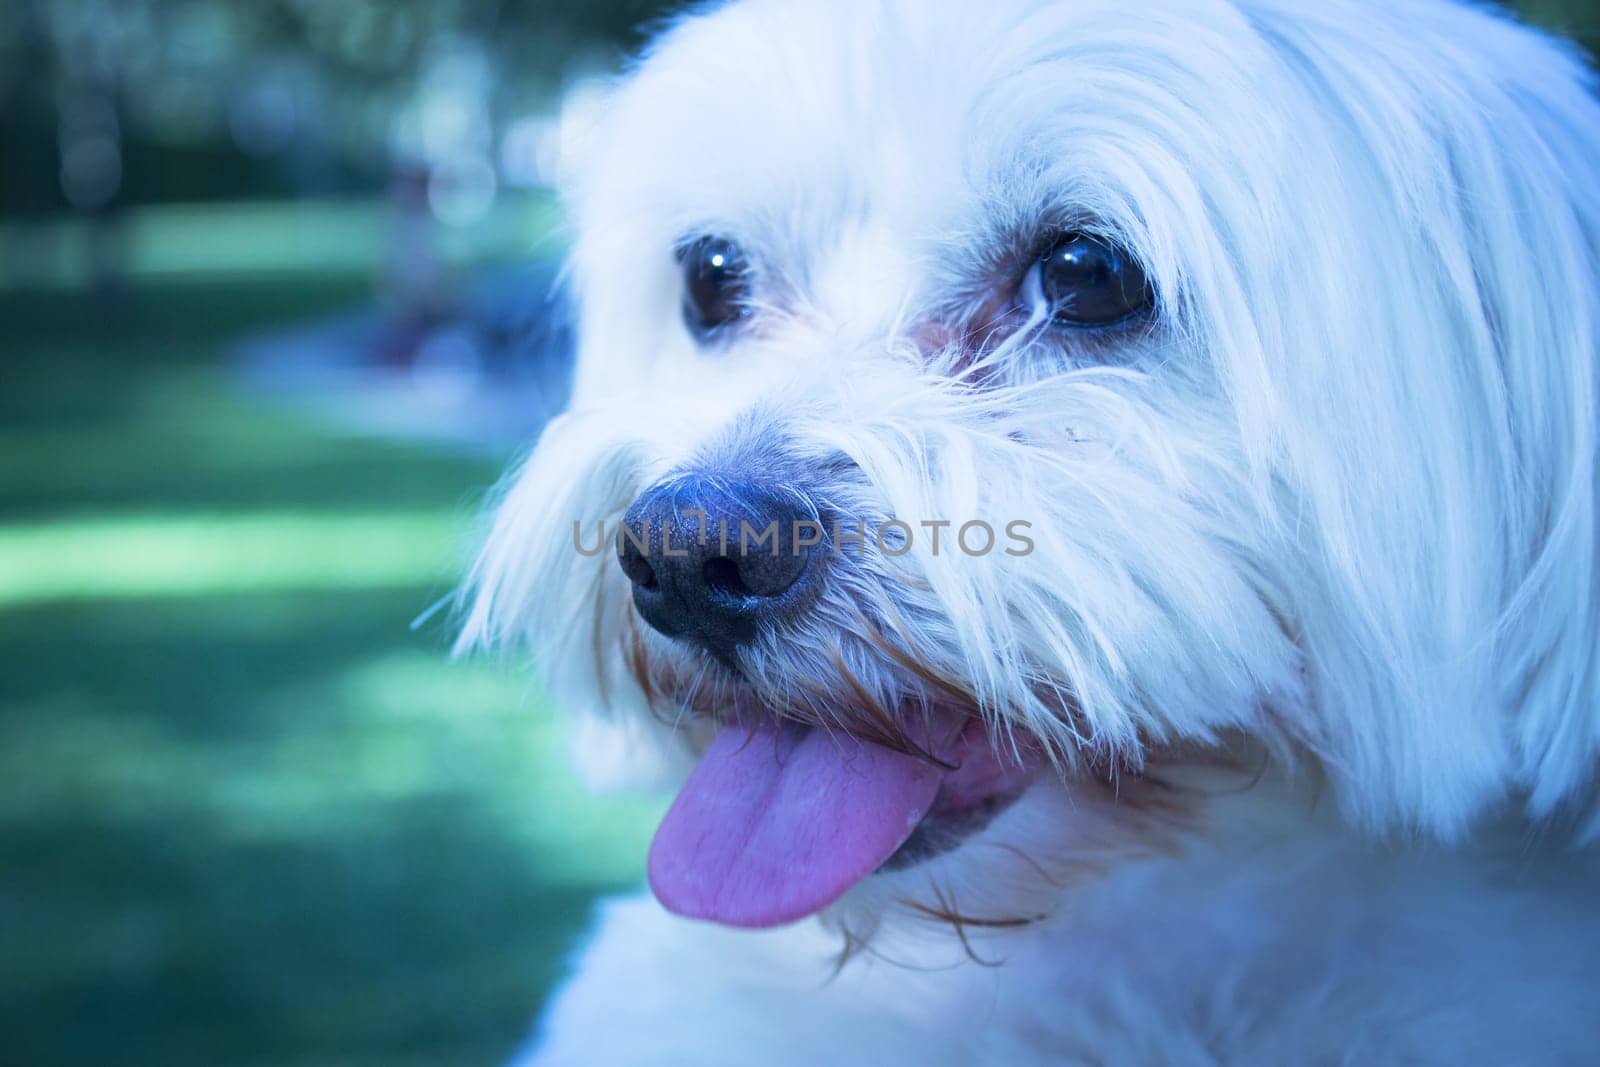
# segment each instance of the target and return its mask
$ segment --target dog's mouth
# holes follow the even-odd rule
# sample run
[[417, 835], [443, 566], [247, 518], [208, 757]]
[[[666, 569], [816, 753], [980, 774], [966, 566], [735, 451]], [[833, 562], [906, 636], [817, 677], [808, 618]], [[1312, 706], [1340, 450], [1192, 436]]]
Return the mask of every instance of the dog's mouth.
[[649, 880], [656, 897], [672, 913], [742, 927], [767, 927], [791, 922], [822, 910], [876, 870], [903, 868], [959, 846], [1025, 790], [1043, 763], [1036, 746], [1023, 739], [996, 745], [980, 718], [951, 714], [934, 722], [922, 758], [844, 732], [791, 722], [724, 726], [716, 735], [659, 827], [649, 854]]

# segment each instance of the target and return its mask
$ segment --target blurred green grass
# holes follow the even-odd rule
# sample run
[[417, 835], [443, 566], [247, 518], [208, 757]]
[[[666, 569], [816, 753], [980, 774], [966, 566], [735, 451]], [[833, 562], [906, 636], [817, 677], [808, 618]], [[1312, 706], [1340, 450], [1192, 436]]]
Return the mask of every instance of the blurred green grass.
[[[394, 240], [399, 217], [393, 204], [378, 199], [247, 201], [139, 205], [124, 213], [113, 236], [98, 220], [70, 215], [30, 224], [0, 221], [0, 288], [20, 283], [36, 289], [81, 289], [93, 274], [96, 255], [114, 247], [124, 275], [138, 282], [202, 281], [222, 275], [260, 280], [323, 277], [358, 277], [370, 271]], [[548, 192], [503, 193], [482, 217], [467, 224], [434, 227], [430, 232], [431, 252], [443, 266], [525, 261], [530, 255], [557, 249], [561, 222], [554, 197]]]
[[501, 1061], [524, 1034], [586, 924], [595, 895], [638, 882], [654, 805], [584, 797], [565, 766], [559, 722], [505, 665], [448, 662], [445, 623], [409, 630], [409, 622], [451, 588], [483, 489], [499, 474], [500, 462], [337, 433], [238, 391], [223, 356], [238, 335], [371, 299], [367, 281], [354, 272], [268, 276], [224, 273], [144, 280], [116, 306], [64, 291], [0, 294], [7, 358], [0, 408], [0, 975], [0, 1062], [23, 1064], [484, 1064]]

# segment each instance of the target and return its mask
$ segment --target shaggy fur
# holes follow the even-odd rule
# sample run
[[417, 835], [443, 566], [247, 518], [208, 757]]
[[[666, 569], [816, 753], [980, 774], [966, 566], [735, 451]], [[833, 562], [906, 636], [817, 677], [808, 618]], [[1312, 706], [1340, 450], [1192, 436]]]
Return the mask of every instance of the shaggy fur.
[[[536, 1063], [1579, 1062], [1600, 1041], [1597, 815], [1596, 358], [1600, 340], [1600, 119], [1589, 71], [1569, 49], [1491, 12], [1443, 0], [745, 1], [677, 22], [614, 92], [572, 173], [580, 354], [573, 402], [507, 486], [470, 584], [462, 644], [529, 647], [556, 700], [581, 716], [602, 771], [680, 778], [716, 720], [773, 714], [892, 741], [921, 709], [956, 706], [987, 718], [997, 745], [1037, 738], [1053, 770], [980, 833], [936, 860], [870, 877], [821, 917], [768, 933], [734, 932], [670, 917], [648, 898], [612, 903], [529, 1054]], [[641, 489], [688, 466], [764, 471], [819, 510], [862, 518], [1028, 520], [1034, 552], [846, 554], [815, 611], [742, 651], [737, 673], [643, 626], [615, 560], [574, 551], [573, 523], [614, 525]], [[1018, 283], [1049, 234], [1082, 227], [1116, 240], [1137, 256], [1156, 294], [1153, 315], [1133, 328], [1065, 331], [1017, 304]], [[699, 234], [731, 236], [752, 256], [757, 307], [737, 332], [704, 346], [684, 328], [675, 247]]]

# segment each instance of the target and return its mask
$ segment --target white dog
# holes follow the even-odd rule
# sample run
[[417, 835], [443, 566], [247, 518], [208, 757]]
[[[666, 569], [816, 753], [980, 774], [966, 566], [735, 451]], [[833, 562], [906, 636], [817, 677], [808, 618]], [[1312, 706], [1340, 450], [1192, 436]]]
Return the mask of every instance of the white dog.
[[1575, 1063], [1600, 1055], [1598, 792], [1600, 118], [1590, 74], [1573, 51], [1490, 11], [1445, 0], [746, 0], [676, 23], [608, 99], [568, 189], [578, 233], [571, 266], [581, 307], [575, 398], [507, 488], [468, 591], [464, 645], [528, 646], [556, 700], [682, 788], [650, 851], [651, 897], [611, 902], [529, 1053], [542, 1064]]

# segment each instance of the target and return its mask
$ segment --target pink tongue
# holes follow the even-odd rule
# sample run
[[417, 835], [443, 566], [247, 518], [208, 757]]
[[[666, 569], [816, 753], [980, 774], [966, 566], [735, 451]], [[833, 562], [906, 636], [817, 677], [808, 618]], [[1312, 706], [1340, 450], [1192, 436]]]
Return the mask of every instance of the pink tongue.
[[929, 810], [944, 774], [938, 767], [843, 733], [787, 724], [751, 731], [730, 725], [717, 734], [657, 830], [649, 853], [648, 878], [658, 900], [675, 914], [744, 927], [767, 927], [793, 921], [824, 908], [894, 853]]

